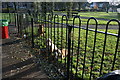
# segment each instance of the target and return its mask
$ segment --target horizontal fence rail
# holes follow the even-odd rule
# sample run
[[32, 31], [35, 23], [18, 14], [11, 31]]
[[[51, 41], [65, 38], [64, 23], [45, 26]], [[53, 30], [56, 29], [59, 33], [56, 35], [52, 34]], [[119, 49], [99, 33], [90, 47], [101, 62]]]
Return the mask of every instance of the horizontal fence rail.
[[[118, 34], [115, 34], [107, 32], [107, 35], [110, 35], [118, 37]], [[53, 21], [43, 20], [41, 18], [41, 21], [49, 22], [50, 23], [54, 23]], [[67, 24], [55, 22], [56, 25], [57, 24], [65, 25]], [[98, 33], [101, 33], [105, 34], [105, 32], [103, 31], [99, 31], [97, 30]], [[94, 31], [96, 30], [91, 29], [87, 29], [90, 31], [96, 32]], [[74, 28], [79, 28], [79, 26], [74, 25]], [[86, 28], [82, 27], [80, 28], [86, 30]]]

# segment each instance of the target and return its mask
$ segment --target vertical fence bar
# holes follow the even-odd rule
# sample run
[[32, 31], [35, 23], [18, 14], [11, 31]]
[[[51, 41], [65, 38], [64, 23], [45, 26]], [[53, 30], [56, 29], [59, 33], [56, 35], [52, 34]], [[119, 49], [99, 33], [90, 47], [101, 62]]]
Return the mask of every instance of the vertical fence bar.
[[17, 8], [16, 7], [16, 3], [14, 1], [14, 8], [15, 12], [14, 10], [15, 21], [15, 28], [17, 24], [16, 23], [17, 22], [16, 19]]
[[[55, 31], [56, 24], [55, 23], [56, 15], [54, 15], [54, 45], [55, 45], [55, 39], [56, 41], [55, 35], [55, 33], [56, 29]], [[55, 46], [54, 46], [54, 50], [55, 50]], [[53, 45], [52, 44], [52, 46], [53, 46]], [[56, 55], [55, 56], [56, 58]]]
[[[120, 22], [117, 20], [116, 20], [113, 19], [109, 21], [108, 24], [112, 21], [116, 21], [118, 24], [119, 28], [118, 32], [118, 36], [116, 46], [114, 57], [112, 67], [111, 71], [112, 70], [113, 72], [114, 68], [114, 67], [116, 59], [118, 47], [120, 38]], [[108, 25], [107, 24], [107, 26], [108, 26]]]
[[18, 33], [18, 37], [20, 33], [20, 25], [19, 27], [20, 23], [20, 19], [19, 19], [20, 17], [17, 12], [17, 23]]
[[[71, 66], [70, 64], [71, 68], [71, 72], [72, 72], [73, 64], [73, 59], [74, 47], [74, 25], [73, 27], [72, 33], [71, 37], [72, 35], [71, 39], [72, 37], [71, 49], [72, 51], [70, 55], [71, 55], [70, 57], [71, 59], [70, 60]], [[73, 26], [74, 24], [74, 19], [73, 21]], [[71, 76], [73, 76], [72, 74]]]
[[69, 80], [70, 78], [70, 74], [69, 76], [70, 70], [69, 72], [70, 66], [70, 56], [71, 44], [71, 35], [72, 27], [74, 26], [67, 25], [68, 29], [68, 50], [67, 63], [67, 79]]
[[[44, 17], [42, 13], [41, 15], [41, 26], [42, 24], [44, 28], [44, 20], [42, 20], [46, 18], [45, 15]], [[45, 36], [44, 33], [41, 39], [42, 49], [44, 45], [45, 48], [44, 43]]]
[[26, 16], [25, 12], [22, 17], [23, 17], [23, 29], [21, 29], [25, 31], [24, 32], [23, 34], [27, 33], [26, 32], [25, 27], [26, 23], [25, 22]]
[[[68, 18], [67, 16], [66, 28], [66, 37], [65, 35], [66, 39], [66, 43], [65, 46], [66, 44], [65, 48], [68, 49]], [[67, 68], [67, 58], [66, 56], [65, 59], [65, 65]], [[65, 54], [67, 56], [68, 52]]]
[[[62, 25], [61, 23], [61, 51], [62, 53], [63, 45], [63, 19], [64, 15], [63, 14], [61, 21]], [[61, 64], [62, 62], [62, 54], [61, 56]]]
[[19, 17], [20, 22], [19, 26], [20, 30], [20, 38], [22, 34], [22, 14], [20, 14], [20, 19]]
[[[39, 25], [43, 25], [41, 24], [42, 22], [42, 18], [40, 13], [39, 16], [39, 22], [40, 20]], [[40, 35], [40, 50], [42, 46], [42, 39]]]
[[[66, 23], [66, 26], [68, 23], [68, 19], [66, 15], [63, 15], [61, 21], [62, 25], [61, 23], [61, 51], [62, 53], [63, 45], [63, 22], [64, 24], [63, 20], [64, 22], [64, 18], [67, 18], [65, 19]], [[67, 54], [65, 50], [65, 68], [66, 66], [66, 61], [67, 63], [66, 56]], [[66, 44], [67, 46], [67, 25], [65, 28], [66, 28]], [[61, 57], [61, 63], [62, 61], [62, 55]], [[67, 49], [66, 46], [64, 47]]]
[[29, 24], [27, 16], [29, 14], [26, 14], [25, 23], [25, 34], [27, 35], [28, 24]]
[[24, 21], [23, 16], [24, 14], [22, 12], [21, 17], [21, 27], [20, 25], [21, 29], [21, 38], [23, 36], [23, 32], [24, 26]]
[[[45, 12], [45, 19], [43, 28], [45, 29], [45, 33], [47, 31], [47, 27], [46, 22], [47, 18], [46, 20], [47, 16], [47, 14]], [[47, 40], [47, 34], [45, 34], [43, 33], [45, 40], [43, 41]], [[46, 44], [45, 47], [47, 48]]]
[[20, 32], [21, 28], [21, 14], [19, 14], [19, 38], [20, 36], [21, 30]]
[[16, 11], [16, 15], [15, 18], [16, 18], [15, 22], [15, 26], [17, 30], [17, 36], [18, 34], [18, 13]]
[[30, 27], [29, 22], [30, 24], [29, 18], [29, 14], [27, 12], [26, 19], [26, 23], [27, 27], [26, 31], [27, 33], [27, 37], [29, 37], [29, 25]]
[[14, 18], [15, 28], [16, 26], [16, 13], [14, 11]]
[[25, 22], [25, 34], [27, 35], [28, 24], [29, 22], [28, 23], [27, 13], [24, 15], [26, 15]]
[[79, 28], [78, 26], [79, 30], [78, 37], [78, 42], [77, 55], [77, 63], [76, 61], [77, 65], [76, 63], [76, 68], [75, 71], [76, 69], [75, 77], [77, 77], [77, 73], [78, 69], [77, 70], [78, 66], [78, 61], [79, 55], [80, 49], [79, 51], [80, 47], [80, 33], [81, 25], [81, 21], [80, 16], [75, 16], [73, 20], [73, 27], [75, 24], [75, 19], [78, 18], [79, 20]]
[[88, 80], [91, 80], [93, 67], [94, 61], [94, 56], [96, 43], [97, 30], [98, 21], [97, 23], [97, 20], [93, 17], [89, 18], [88, 20], [93, 19], [95, 22], [96, 23], [95, 30], [94, 43], [92, 55], [92, 57], [91, 68], [90, 75], [90, 79]]
[[[49, 23], [50, 17], [52, 15], [48, 14], [48, 36], [47, 36], [49, 40], [49, 25], [50, 27]], [[47, 52], [47, 57], [49, 60], [49, 54], [50, 48], [48, 46], [47, 49], [48, 47]], [[49, 45], [49, 41], [48, 44], [46, 45]]]
[[[53, 28], [52, 29], [53, 24], [51, 21], [51, 26], [50, 24], [51, 28], [51, 31], [50, 29], [51, 33], [51, 42], [53, 40], [52, 36], [53, 36], [52, 32], [54, 31], [52, 30]], [[52, 17], [53, 19], [53, 14]], [[52, 21], [52, 19], [50, 20]], [[51, 52], [50, 53], [51, 55]]]
[[110, 23], [107, 23], [106, 28], [104, 41], [103, 52], [101, 61], [100, 72], [100, 76], [102, 73], [102, 71], [104, 58], [106, 46], [107, 37], [108, 25]]
[[[58, 22], [56, 29], [57, 27], [57, 37], [56, 35], [57, 39], [56, 38], [57, 42], [56, 44], [58, 44], [56, 45], [58, 49], [60, 49], [58, 45], [60, 44], [59, 43], [59, 16], [57, 16], [57, 24]], [[58, 55], [57, 59], [58, 61], [59, 55], [60, 53], [58, 51]]]
[[87, 20], [86, 34], [85, 47], [84, 59], [83, 63], [83, 67], [82, 76], [82, 80], [84, 77], [84, 72], [86, 59], [86, 55], [87, 49], [87, 45], [88, 33], [88, 26], [89, 24]]
[[33, 22], [33, 18], [31, 18], [31, 24], [32, 30], [31, 28], [32, 36], [32, 48], [34, 48], [34, 33]]
[[[59, 21], [59, 17], [56, 13], [54, 16], [54, 44], [55, 46], [56, 36], [55, 38], [56, 32], [56, 27], [57, 29], [56, 21], [55, 21], [57, 17], [57, 21]], [[57, 56], [58, 52], [57, 51], [57, 55], [56, 53], [55, 55], [58, 61], [58, 54]], [[55, 51], [55, 47], [54, 45], [54, 49]]]

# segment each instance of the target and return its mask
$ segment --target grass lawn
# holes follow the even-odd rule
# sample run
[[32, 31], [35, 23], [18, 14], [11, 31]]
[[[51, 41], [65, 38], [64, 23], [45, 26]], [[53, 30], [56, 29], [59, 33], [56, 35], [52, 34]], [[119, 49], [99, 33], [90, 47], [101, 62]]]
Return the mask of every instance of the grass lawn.
[[120, 18], [118, 18], [117, 12], [108, 12], [110, 13], [102, 12], [80, 12], [79, 15], [85, 17], [93, 17], [98, 18], [111, 19], [120, 19]]
[[[108, 21], [102, 20], [97, 20], [99, 26], [100, 25], [106, 25]], [[81, 18], [80, 21], [81, 19], [81, 25], [86, 25], [88, 20], [89, 19], [85, 19]], [[62, 21], [62, 16], [59, 16], [59, 18], [55, 18], [55, 22], [56, 22], [62, 23], [61, 19]], [[95, 20], [91, 19], [89, 22], [90, 25], [95, 25], [95, 23], [96, 25]], [[68, 24], [73, 24], [73, 18], [69, 18], [71, 19], [68, 21]], [[113, 21], [109, 23], [111, 24], [109, 25], [118, 25], [118, 23]], [[75, 24], [79, 24], [79, 19], [77, 17], [74, 22]], [[63, 21], [63, 23], [66, 23], [66, 21]], [[54, 19], [51, 20], [54, 22]], [[64, 18], [65, 20], [67, 19], [65, 18]], [[58, 20], [59, 21], [57, 21], [57, 20]]]
[[[108, 21], [102, 20], [97, 20], [99, 25], [106, 25]], [[87, 24], [88, 19], [81, 19], [83, 25]], [[95, 24], [95, 21], [94, 20], [90, 20], [90, 24], [93, 25]], [[110, 25], [118, 25], [118, 23], [116, 22], [111, 22]]]
[[[78, 16], [79, 15], [82, 17], [93, 17], [98, 18], [111, 19], [119, 19], [120, 21], [120, 17], [118, 17], [117, 12], [108, 12], [110, 13], [102, 12], [79, 12]], [[98, 20], [98, 24], [102, 25], [107, 24], [108, 21], [102, 20]], [[89, 19], [84, 19], [82, 18], [81, 20], [83, 25], [87, 24], [87, 20]], [[112, 22], [109, 24], [113, 25], [117, 25], [117, 23], [116, 22]], [[94, 21], [91, 21], [90, 25], [91, 24], [95, 24]], [[68, 22], [71, 24], [73, 22]], [[78, 23], [78, 21], [75, 22]], [[62, 12], [65, 13], [67, 12]], [[58, 13], [59, 13], [59, 12], [58, 11]], [[60, 16], [60, 18], [61, 18], [61, 17]]]
[[13, 13], [0, 13], [0, 15], [2, 15], [1, 19], [2, 17], [2, 19], [6, 19], [12, 22], [15, 22], [15, 14]]
[[[117, 13], [115, 12], [108, 12], [110, 13], [102, 12], [80, 12], [79, 15], [83, 17], [93, 17], [98, 18], [111, 19], [118, 19]], [[14, 15], [13, 13], [10, 13], [10, 15], [7, 13], [1, 13], [2, 15], [2, 19], [7, 19], [12, 21], [10, 22], [14, 22], [15, 19], [14, 18], [13, 19]], [[98, 20], [98, 24], [103, 25], [107, 24], [108, 21], [102, 20]], [[82, 23], [82, 25], [86, 25], [88, 20], [89, 19], [81, 19]], [[116, 22], [112, 22], [109, 24], [113, 25], [117, 25], [117, 23]], [[96, 23], [92, 20], [91, 19], [90, 24], [94, 24]], [[59, 16], [59, 22], [61, 22], [61, 20], [62, 16]], [[77, 25], [78, 21], [78, 20], [76, 20], [75, 22]], [[69, 21], [69, 24], [72, 24], [72, 21]], [[71, 20], [73, 19], [72, 17]], [[10, 18], [9, 19], [9, 17], [10, 17]]]
[[[79, 15], [82, 17], [93, 17], [98, 18], [111, 19], [120, 19], [117, 14], [117, 12], [108, 12], [110, 13], [102, 12], [78, 12], [78, 16]], [[56, 11], [56, 13], [59, 13], [59, 11]], [[62, 12], [63, 13], [67, 14], [66, 13], [66, 12]], [[61, 12], [60, 12], [60, 13], [61, 13]]]
[[[115, 15], [115, 14], [117, 14], [117, 13], [111, 13], [111, 14], [114, 14], [114, 16], [112, 15], [112, 17], [102, 17], [101, 15], [97, 15], [101, 13], [108, 14], [104, 12], [98, 12], [92, 16], [92, 15], [90, 16], [90, 14], [93, 14], [93, 12], [90, 13], [90, 12], [89, 13], [87, 12], [87, 13], [79, 13], [79, 14], [84, 14], [79, 16], [84, 16], [85, 17], [105, 18], [105, 19], [118, 19], [117, 15]], [[99, 25], [106, 25], [108, 21], [105, 21], [105, 20], [97, 20], [97, 21]], [[81, 20], [81, 23], [82, 25], [86, 25], [87, 24], [88, 19], [83, 19], [82, 17], [80, 20]], [[62, 16], [59, 16], [58, 18], [55, 18], [55, 22], [58, 22], [61, 23], [61, 20], [62, 20]], [[95, 21], [92, 18], [89, 23], [90, 25], [93, 25], [96, 24]], [[70, 18], [70, 20], [68, 21], [69, 24], [73, 24], [73, 18]], [[114, 21], [110, 23], [110, 25], [118, 25], [118, 23], [117, 22], [114, 22]], [[79, 20], [78, 19], [75, 19], [75, 24], [78, 24], [79, 23]], [[54, 19], [51, 20], [54, 21]], [[57, 19], [60, 21], [57, 21]], [[64, 24], [66, 21], [64, 21]], [[109, 15], [110, 16], [110, 15]], [[113, 18], [112, 17], [113, 17]]]
[[[78, 55], [79, 53], [78, 62], [79, 60], [78, 64], [78, 68], [77, 66], [78, 71], [78, 73], [77, 71], [79, 77], [81, 77], [83, 66], [84, 57], [85, 51], [85, 46], [86, 34], [86, 30], [81, 29], [80, 34], [80, 49], [79, 47], [80, 52], [78, 53], [77, 53], [78, 51], [78, 42], [79, 30], [80, 29], [76, 28], [75, 28], [73, 33], [72, 31], [72, 38], [71, 36], [72, 41], [73, 51], [71, 51], [71, 55], [73, 53], [74, 56], [72, 58], [72, 70], [73, 74], [77, 73], [75, 71], [77, 61], [77, 57], [76, 52]], [[58, 47], [59, 48], [61, 49], [61, 38], [62, 40], [62, 48], [67, 48], [66, 41], [66, 28], [54, 28], [56, 29], [52, 28], [53, 29], [49, 28], [49, 35], [48, 32], [48, 28], [46, 28], [46, 33], [44, 37], [39, 37], [35, 38], [34, 42], [36, 42], [34, 43], [40, 46], [40, 48], [45, 48], [44, 41], [48, 38], [48, 34], [50, 39], [51, 38], [54, 43], [54, 39], [55, 41], [55, 43]], [[112, 70], [111, 69], [112, 65], [115, 52], [116, 43], [117, 37], [116, 37], [109, 35], [107, 37], [105, 53], [104, 59], [103, 66], [102, 74], [107, 73]], [[95, 49], [94, 56], [94, 60], [92, 76], [94, 78], [98, 77], [99, 75], [100, 68], [102, 55], [103, 53], [104, 37], [106, 35], [99, 33], [97, 33]], [[88, 31], [88, 35], [86, 52], [86, 56], [85, 61], [86, 59], [85, 66], [85, 72], [84, 76], [85, 80], [87, 80], [88, 79], [90, 74], [89, 75], [91, 68], [91, 64], [93, 53], [94, 41], [94, 37], [95, 33], [90, 31]], [[119, 64], [120, 60], [120, 43], [119, 46], [117, 54], [117, 58], [115, 66], [115, 68], [113, 69], [117, 70], [115, 69], [120, 69], [120, 62]], [[117, 30], [108, 30], [108, 32], [115, 33], [117, 34]], [[34, 33], [37, 34], [37, 28], [34, 28]], [[62, 60], [62, 64], [63, 63], [66, 61]], [[101, 29], [100, 31], [105, 31]], [[58, 60], [61, 62], [61, 59]], [[55, 29], [55, 33], [54, 32]], [[53, 35], [55, 34], [55, 36]], [[55, 39], [53, 38], [55, 37]], [[41, 41], [42, 39], [43, 41]]]

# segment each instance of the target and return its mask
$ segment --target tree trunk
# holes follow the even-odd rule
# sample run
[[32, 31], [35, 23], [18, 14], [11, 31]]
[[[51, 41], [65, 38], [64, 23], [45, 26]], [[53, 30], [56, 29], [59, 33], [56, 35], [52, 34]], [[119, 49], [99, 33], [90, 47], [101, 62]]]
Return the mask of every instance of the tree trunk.
[[44, 19], [45, 21], [46, 17], [46, 12], [47, 14], [46, 7], [46, 2], [41, 2], [41, 7], [42, 11], [41, 9], [42, 19]]
[[72, 17], [72, 7], [73, 3], [71, 2], [66, 2], [67, 9], [67, 13], [68, 19]]

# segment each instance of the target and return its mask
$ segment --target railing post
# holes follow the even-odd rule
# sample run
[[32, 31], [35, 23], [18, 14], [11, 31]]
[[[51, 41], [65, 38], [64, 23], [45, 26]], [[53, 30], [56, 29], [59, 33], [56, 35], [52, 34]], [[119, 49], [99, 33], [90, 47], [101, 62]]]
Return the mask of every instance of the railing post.
[[23, 36], [22, 35], [22, 14], [20, 14], [19, 19], [20, 23], [19, 21], [19, 37]]
[[70, 78], [69, 72], [70, 66], [70, 55], [71, 43], [71, 36], [72, 26], [68, 25], [67, 24], [68, 28], [68, 50], [67, 63], [67, 79], [69, 80]]
[[18, 37], [19, 37], [20, 31], [20, 19], [19, 21], [20, 17], [19, 19], [19, 15], [20, 14], [16, 13], [16, 24], [18, 33]]
[[[67, 49], [67, 37], [68, 39], [67, 34], [68, 31], [67, 30], [68, 19], [66, 15], [63, 15], [61, 21], [62, 25], [61, 23], [61, 51], [63, 48], [63, 32], [64, 34], [63, 29], [63, 24], [64, 20], [66, 21], [65, 25], [66, 23], [65, 29], [66, 27], [66, 44], [65, 49]], [[67, 62], [67, 58], [65, 57], [65, 66], [66, 68]], [[61, 64], [62, 62], [62, 55], [61, 57]], [[65, 55], [66, 57], [67, 53], [66, 55], [67, 52], [65, 52]], [[66, 19], [64, 19], [64, 18], [65, 18]]]
[[31, 24], [32, 30], [31, 28], [32, 32], [32, 48], [34, 48], [34, 33], [33, 22], [33, 18], [31, 18]]

